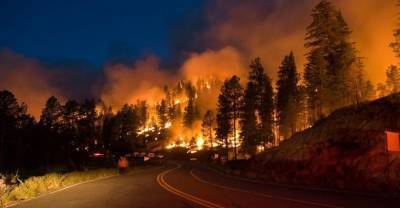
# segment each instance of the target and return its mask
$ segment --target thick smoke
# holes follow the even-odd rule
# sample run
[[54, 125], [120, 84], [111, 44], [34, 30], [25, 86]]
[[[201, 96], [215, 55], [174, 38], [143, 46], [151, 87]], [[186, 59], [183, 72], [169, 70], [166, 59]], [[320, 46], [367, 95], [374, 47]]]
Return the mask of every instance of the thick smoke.
[[357, 43], [356, 45], [360, 52], [361, 56], [365, 58], [365, 65], [368, 77], [375, 83], [384, 82], [385, 78], [385, 71], [388, 66], [392, 64], [397, 64], [399, 60], [396, 60], [395, 55], [389, 47], [390, 42], [394, 40], [393, 35], [393, 31], [396, 25], [398, 18], [399, 10], [396, 6], [396, 0], [355, 0], [351, 1], [347, 0], [337, 0], [335, 2], [339, 8], [343, 11], [344, 16], [353, 31], [353, 40]]
[[192, 53], [189, 57], [183, 64], [180, 70], [180, 73], [185, 80], [189, 80], [195, 82], [200, 79], [211, 78], [220, 80], [224, 80], [233, 75], [236, 75], [244, 77], [246, 76], [245, 65], [241, 57], [239, 52], [233, 47], [228, 46], [222, 49], [214, 51], [212, 50], [207, 50], [202, 53]]
[[[147, 56], [138, 60], [133, 65], [118, 63], [107, 64], [98, 74], [83, 72], [69, 68], [44, 64], [38, 60], [32, 59], [7, 51], [1, 51], [0, 56], [0, 89], [10, 89], [19, 100], [28, 104], [30, 111], [37, 119], [45, 102], [49, 96], [54, 95], [64, 100], [73, 98], [92, 97], [99, 97], [116, 110], [126, 103], [134, 104], [138, 100], [148, 100], [148, 104], [155, 105], [164, 95], [163, 87], [167, 84], [175, 84], [180, 80], [189, 80], [195, 82], [199, 79], [212, 77], [223, 80], [234, 74], [241, 76], [242, 80], [246, 79], [249, 62], [256, 57], [260, 57], [269, 75], [276, 81], [278, 67], [283, 57], [291, 51], [294, 51], [299, 70], [302, 71], [305, 61], [304, 55], [306, 51], [304, 47], [305, 29], [311, 23], [310, 13], [319, 0], [251, 0], [247, 1], [235, 0], [217, 0], [207, 2], [202, 10], [193, 17], [185, 19], [185, 24], [177, 24], [177, 28], [173, 28], [173, 34], [177, 35], [172, 43], [172, 51], [180, 55], [180, 63], [171, 68], [161, 67], [158, 59], [154, 56]], [[388, 46], [392, 39], [392, 32], [396, 24], [396, 11], [395, 0], [333, 0], [334, 4], [340, 9], [353, 32], [352, 38], [364, 59], [368, 77], [376, 83], [384, 81], [386, 67], [397, 62], [391, 50]], [[207, 108], [213, 108], [216, 102], [217, 91], [207, 100]], [[179, 28], [184, 28], [182, 32]]]
[[15, 95], [19, 102], [23, 102], [27, 104], [29, 113], [33, 115], [37, 119], [39, 119], [41, 112], [44, 107], [47, 100], [50, 96], [56, 96], [62, 102], [68, 99], [80, 99], [96, 97], [97, 92], [94, 92], [98, 86], [95, 80], [99, 80], [99, 75], [88, 71], [89, 66], [71, 61], [60, 63], [46, 63], [33, 58], [29, 58], [6, 49], [0, 51], [0, 90], [9, 90]]
[[[272, 0], [268, 1], [260, 0], [241, 1], [237, 0], [217, 0], [209, 3], [204, 10], [203, 15], [198, 16], [193, 22], [201, 22], [205, 27], [201, 29], [193, 28], [196, 34], [190, 33], [193, 38], [184, 38], [187, 42], [186, 47], [183, 43], [176, 44], [183, 47], [179, 50], [193, 49], [193, 45], [197, 46], [196, 51], [203, 51], [208, 48], [217, 49], [230, 46], [240, 53], [241, 57], [248, 62], [255, 57], [261, 57], [271, 77], [276, 81], [277, 70], [282, 58], [290, 52], [294, 51], [300, 72], [302, 71], [305, 61], [304, 55], [306, 51], [303, 45], [307, 26], [311, 23], [311, 11], [320, 0], [299, 0], [295, 1], [285, 0]], [[332, 1], [343, 14], [353, 32], [352, 38], [365, 61], [366, 70], [369, 78], [376, 83], [384, 81], [384, 70], [391, 64], [396, 63], [394, 55], [388, 46], [392, 39], [392, 32], [395, 26], [396, 18], [396, 0], [334, 0]], [[188, 31], [187, 26], [183, 28]], [[221, 58], [221, 62], [226, 61]]]
[[160, 68], [158, 59], [152, 55], [139, 60], [132, 66], [128, 66], [124, 64], [114, 64], [110, 66], [106, 66], [105, 69], [106, 83], [103, 89], [101, 97], [106, 104], [112, 106], [115, 111], [123, 105], [127, 103], [134, 104], [139, 100], [146, 100], [151, 105], [153, 105], [160, 101], [164, 96], [163, 87], [174, 79], [172, 75], [168, 73], [168, 71]]
[[59, 99], [63, 99], [59, 91], [55, 87], [50, 84], [49, 80], [52, 79], [52, 74], [48, 71], [37, 61], [33, 59], [29, 59], [17, 54], [11, 52], [7, 50], [0, 51], [0, 89], [6, 89], [14, 93], [18, 101], [26, 103], [28, 106], [28, 111], [37, 118], [39, 118], [42, 109], [47, 99], [53, 95], [59, 95]]

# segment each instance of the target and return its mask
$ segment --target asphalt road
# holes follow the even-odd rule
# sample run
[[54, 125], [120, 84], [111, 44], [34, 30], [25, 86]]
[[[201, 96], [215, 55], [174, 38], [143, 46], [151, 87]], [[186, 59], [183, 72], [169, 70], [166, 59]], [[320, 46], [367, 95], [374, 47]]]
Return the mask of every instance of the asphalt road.
[[143, 170], [139, 170], [127, 175], [113, 177], [79, 185], [69, 188], [28, 201], [20, 203], [12, 207], [25, 208], [45, 208], [49, 207], [62, 208], [91, 208], [136, 207], [206, 207], [210, 208], [231, 207], [324, 207], [400, 207], [400, 199], [385, 198], [318, 191], [309, 191], [293, 188], [287, 188], [240, 180], [222, 175], [210, 170], [186, 164], [184, 165], [171, 163], [160, 167], [151, 167]]

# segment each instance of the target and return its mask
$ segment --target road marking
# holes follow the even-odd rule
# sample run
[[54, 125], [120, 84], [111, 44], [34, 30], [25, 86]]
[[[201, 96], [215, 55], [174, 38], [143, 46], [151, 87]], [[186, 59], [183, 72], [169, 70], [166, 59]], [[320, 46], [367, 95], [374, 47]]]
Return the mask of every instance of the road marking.
[[330, 204], [325, 204], [314, 202], [307, 201], [284, 197], [278, 196], [268, 195], [268, 194], [251, 191], [246, 190], [242, 189], [234, 188], [217, 184], [206, 181], [194, 174], [193, 169], [191, 169], [190, 173], [193, 178], [199, 182], [214, 186], [220, 188], [233, 191], [246, 193], [259, 196], [281, 200], [282, 200], [299, 203], [309, 205], [324, 207], [335, 208], [340, 208], [339, 206], [329, 205]]
[[223, 208], [223, 206], [219, 205], [214, 203], [200, 198], [184, 192], [173, 187], [166, 182], [164, 177], [169, 173], [175, 170], [180, 168], [181, 166], [179, 163], [178, 166], [174, 168], [167, 170], [161, 173], [157, 176], [157, 181], [160, 186], [166, 190], [185, 199], [200, 205], [209, 208]]
[[208, 168], [208, 170], [209, 170], [216, 173], [217, 174], [223, 176], [221, 177], [230, 178], [236, 180], [263, 185], [273, 186], [283, 188], [290, 188], [303, 190], [308, 191], [318, 191], [332, 193], [332, 192], [337, 193], [341, 193], [357, 195], [364, 196], [375, 196], [377, 195], [373, 195], [363, 192], [354, 192], [342, 190], [324, 188], [310, 187], [301, 187], [297, 185], [282, 184], [257, 180], [235, 176], [225, 173], [222, 172], [213, 168]]

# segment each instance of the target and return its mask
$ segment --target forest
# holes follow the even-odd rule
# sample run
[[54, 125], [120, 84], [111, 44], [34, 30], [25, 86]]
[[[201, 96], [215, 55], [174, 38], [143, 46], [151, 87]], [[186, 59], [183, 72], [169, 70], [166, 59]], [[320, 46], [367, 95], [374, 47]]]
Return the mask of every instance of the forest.
[[[194, 82], [186, 80], [179, 81], [173, 85], [166, 85], [163, 90], [163, 98], [154, 103], [144, 100], [128, 103], [117, 109], [98, 98], [90, 98], [83, 100], [68, 100], [64, 103], [54, 96], [49, 97], [38, 119], [28, 113], [29, 106], [17, 99], [13, 92], [6, 89], [0, 90], [0, 172], [7, 172], [64, 167], [73, 170], [84, 168], [91, 156], [97, 152], [113, 155], [122, 155], [128, 153], [142, 151], [163, 151], [177, 147], [192, 149], [217, 151], [227, 155], [230, 150], [235, 154], [232, 159], [236, 160], [239, 153], [253, 156], [269, 148], [279, 146], [279, 143], [310, 127], [336, 110], [348, 106], [356, 106], [368, 101], [400, 91], [400, 68], [394, 63], [386, 69], [386, 82], [375, 85], [365, 75], [364, 57], [360, 56], [356, 44], [351, 38], [352, 31], [339, 9], [328, 0], [322, 0], [312, 11], [311, 16], [312, 20], [306, 30], [304, 46], [307, 50], [304, 72], [299, 72], [295, 57], [300, 55], [290, 51], [283, 57], [278, 70], [278, 80], [272, 80], [260, 57], [249, 61], [246, 78], [236, 75], [220, 80], [213, 77], [205, 77]], [[400, 57], [400, 28], [394, 28], [394, 38], [390, 46], [397, 57]], [[210, 100], [214, 103], [204, 102]]]

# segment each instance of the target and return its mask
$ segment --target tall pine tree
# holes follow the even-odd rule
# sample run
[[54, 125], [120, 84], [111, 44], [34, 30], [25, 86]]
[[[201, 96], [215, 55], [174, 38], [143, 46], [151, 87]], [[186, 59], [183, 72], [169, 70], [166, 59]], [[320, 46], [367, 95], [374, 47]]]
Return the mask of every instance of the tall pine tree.
[[322, 0], [313, 10], [311, 15], [313, 20], [311, 24], [307, 27], [307, 32], [305, 42], [305, 46], [309, 51], [307, 54], [307, 61], [304, 74], [304, 79], [307, 90], [312, 122], [336, 109], [350, 104], [354, 104], [354, 90], [348, 81], [355, 78], [352, 71], [358, 60], [357, 53], [353, 43], [349, 40], [351, 32], [342, 15], [333, 5], [329, 0]]
[[218, 98], [218, 103], [217, 126], [217, 134], [218, 138], [224, 141], [227, 155], [229, 150], [229, 136], [231, 135], [234, 151], [234, 159], [237, 160], [237, 150], [238, 140], [237, 133], [239, 128], [238, 123], [241, 110], [242, 100], [243, 95], [242, 88], [239, 81], [240, 81], [239, 77], [234, 76], [230, 79], [225, 81], [221, 89], [221, 92]]
[[256, 112], [258, 122], [257, 125], [257, 132], [260, 137], [259, 142], [264, 145], [269, 142], [273, 142], [274, 137], [273, 136], [273, 112], [274, 108], [273, 101], [273, 90], [271, 80], [267, 75], [262, 64], [260, 58], [255, 58], [250, 65], [249, 82], [253, 82], [255, 90], [256, 105], [256, 109], [255, 114]]
[[298, 77], [299, 77], [295, 63], [294, 55], [291, 51], [289, 55], [285, 56], [279, 68], [278, 75], [278, 80], [276, 84], [277, 88], [276, 103], [277, 112], [278, 116], [279, 132], [284, 138], [288, 138], [294, 134], [296, 130], [297, 117], [298, 113], [297, 109], [298, 105], [298, 99], [300, 98], [298, 95]]
[[213, 146], [214, 141], [213, 140], [213, 131], [215, 123], [214, 113], [210, 110], [208, 110], [205, 114], [202, 123], [202, 129], [203, 135], [207, 138], [210, 145], [210, 149], [213, 150], [214, 147]]
[[256, 146], [260, 144], [262, 139], [257, 130], [258, 129], [257, 122], [257, 114], [256, 116], [257, 108], [257, 102], [256, 95], [257, 93], [254, 82], [248, 82], [244, 94], [243, 105], [240, 124], [241, 128], [241, 136], [243, 141], [242, 145], [242, 149], [246, 152], [252, 154], [256, 153]]

